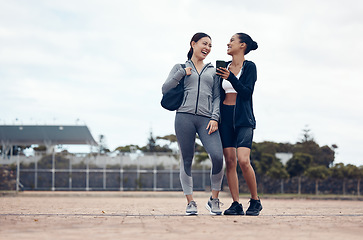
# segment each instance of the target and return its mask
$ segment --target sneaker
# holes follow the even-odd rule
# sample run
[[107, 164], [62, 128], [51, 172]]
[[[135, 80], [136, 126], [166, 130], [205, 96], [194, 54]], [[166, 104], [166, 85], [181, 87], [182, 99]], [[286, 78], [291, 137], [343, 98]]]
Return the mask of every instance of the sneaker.
[[214, 199], [213, 200], [211, 196], [210, 198], [206, 204], [206, 208], [210, 213], [212, 215], [221, 215], [222, 213], [222, 211], [220, 209], [220, 204], [222, 204], [219, 200], [218, 198]]
[[259, 200], [251, 199], [250, 200], [250, 205], [246, 212], [246, 215], [257, 216], [258, 216], [261, 210], [263, 209], [261, 203], [259, 198]]
[[195, 201], [192, 201], [188, 203], [186, 209], [186, 215], [197, 215], [198, 213], [197, 209], [197, 205]]
[[236, 201], [234, 202], [233, 202], [231, 206], [226, 210], [224, 211], [224, 215], [244, 215], [242, 204], [241, 204]]

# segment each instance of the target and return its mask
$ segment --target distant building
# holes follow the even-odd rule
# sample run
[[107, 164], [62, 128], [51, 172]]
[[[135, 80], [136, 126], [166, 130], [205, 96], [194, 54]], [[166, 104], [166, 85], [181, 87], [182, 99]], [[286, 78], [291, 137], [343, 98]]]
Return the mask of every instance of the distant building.
[[13, 150], [15, 146], [24, 146], [36, 144], [43, 145], [47, 147], [47, 151], [52, 151], [55, 145], [63, 144], [72, 145], [70, 144], [85, 145], [90, 145], [97, 146], [97, 143], [94, 139], [89, 130], [87, 126], [73, 125], [0, 125], [0, 142], [2, 147], [2, 151], [1, 153], [3, 157], [7, 155], [13, 156]]
[[276, 158], [280, 159], [280, 161], [281, 161], [283, 165], [287, 165], [285, 164], [293, 157], [293, 153], [277, 153], [275, 154]]

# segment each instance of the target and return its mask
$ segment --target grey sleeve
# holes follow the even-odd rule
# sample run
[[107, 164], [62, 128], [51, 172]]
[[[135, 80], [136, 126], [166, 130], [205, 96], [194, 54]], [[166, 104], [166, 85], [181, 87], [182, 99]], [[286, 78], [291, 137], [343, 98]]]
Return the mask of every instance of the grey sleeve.
[[169, 74], [169, 75], [164, 83], [162, 87], [162, 94], [164, 94], [170, 90], [178, 85], [180, 80], [186, 75], [185, 69], [179, 64], [176, 64], [172, 69]]
[[213, 110], [211, 118], [211, 120], [215, 120], [219, 122], [220, 116], [220, 77], [217, 75], [214, 76], [213, 94]]

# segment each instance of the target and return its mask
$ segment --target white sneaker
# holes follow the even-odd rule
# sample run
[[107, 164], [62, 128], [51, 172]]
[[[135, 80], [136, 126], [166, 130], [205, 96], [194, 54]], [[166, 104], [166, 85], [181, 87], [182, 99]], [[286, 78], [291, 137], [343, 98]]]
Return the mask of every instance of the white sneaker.
[[212, 215], [221, 215], [222, 213], [221, 209], [220, 208], [220, 204], [222, 204], [219, 200], [218, 198], [214, 199], [210, 198], [206, 204], [206, 208], [210, 213]]
[[191, 202], [187, 204], [186, 211], [186, 215], [197, 215], [198, 213], [197, 209], [197, 205], [195, 201], [191, 201]]

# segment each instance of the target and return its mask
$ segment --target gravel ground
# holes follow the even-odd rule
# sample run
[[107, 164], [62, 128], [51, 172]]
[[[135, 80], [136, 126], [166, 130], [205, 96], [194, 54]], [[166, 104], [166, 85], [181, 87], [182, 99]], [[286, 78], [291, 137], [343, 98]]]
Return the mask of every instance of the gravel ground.
[[[245, 216], [211, 216], [204, 206], [209, 196], [207, 192], [196, 192], [194, 196], [198, 206], [199, 216], [184, 216], [186, 201], [181, 192], [23, 192], [18, 194], [5, 194], [0, 197], [0, 238], [5, 240], [16, 239], [38, 240], [45, 239], [207, 239], [298, 239], [350, 239], [363, 239], [363, 201], [331, 200], [279, 199], [261, 199], [264, 208], [259, 217]], [[219, 199], [224, 203], [223, 210], [229, 207], [231, 200], [228, 193], [222, 192]], [[246, 210], [248, 206], [248, 198], [242, 198], [241, 202]]]

